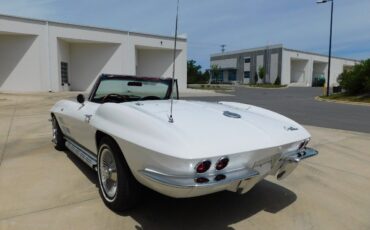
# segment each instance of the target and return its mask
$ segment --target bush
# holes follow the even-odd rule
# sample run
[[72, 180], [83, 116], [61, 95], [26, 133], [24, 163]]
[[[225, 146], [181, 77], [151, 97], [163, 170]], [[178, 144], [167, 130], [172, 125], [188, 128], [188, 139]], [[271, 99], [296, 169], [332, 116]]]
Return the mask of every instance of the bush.
[[274, 85], [281, 85], [281, 80], [279, 74], [275, 80]]
[[367, 59], [367, 60], [355, 65], [352, 70], [346, 71], [343, 72], [338, 78], [338, 83], [345, 89], [347, 94], [352, 95], [366, 94], [370, 94], [370, 59]]
[[261, 65], [258, 70], [258, 73], [259, 77], [262, 81], [263, 83], [264, 81], [264, 77], [265, 79], [266, 72], [264, 68], [265, 67], [261, 67]]

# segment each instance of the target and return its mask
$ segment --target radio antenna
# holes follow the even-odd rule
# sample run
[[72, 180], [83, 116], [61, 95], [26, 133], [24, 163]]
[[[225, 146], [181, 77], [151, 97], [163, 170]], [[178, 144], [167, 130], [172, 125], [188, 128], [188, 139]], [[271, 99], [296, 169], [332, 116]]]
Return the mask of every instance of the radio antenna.
[[179, 2], [179, 1], [180, 0], [177, 0], [177, 8], [176, 15], [175, 32], [174, 48], [173, 53], [173, 65], [172, 78], [171, 95], [170, 110], [169, 123], [173, 123], [174, 122], [173, 115], [173, 99], [174, 85], [175, 79], [174, 81], [175, 73], [175, 67], [176, 57], [177, 41], [178, 23]]

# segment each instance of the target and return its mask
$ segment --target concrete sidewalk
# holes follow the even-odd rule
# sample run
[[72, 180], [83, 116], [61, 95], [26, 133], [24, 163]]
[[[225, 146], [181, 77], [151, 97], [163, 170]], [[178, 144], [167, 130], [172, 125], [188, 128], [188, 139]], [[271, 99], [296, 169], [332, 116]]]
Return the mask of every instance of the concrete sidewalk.
[[13, 229], [123, 229], [370, 229], [370, 166], [370, 134], [359, 133], [318, 127], [306, 126], [313, 136], [310, 146], [317, 148], [320, 152], [319, 156], [305, 161], [286, 180], [278, 181], [271, 177], [259, 184], [245, 195], [224, 192], [202, 197], [189, 199], [172, 199], [153, 192], [148, 192], [139, 206], [133, 211], [117, 214], [106, 208], [99, 196], [98, 191], [96, 174], [75, 157], [67, 152], [56, 151], [51, 142], [51, 126], [48, 121], [50, 108], [59, 98], [70, 97], [70, 94], [11, 95], [0, 94], [0, 230]]

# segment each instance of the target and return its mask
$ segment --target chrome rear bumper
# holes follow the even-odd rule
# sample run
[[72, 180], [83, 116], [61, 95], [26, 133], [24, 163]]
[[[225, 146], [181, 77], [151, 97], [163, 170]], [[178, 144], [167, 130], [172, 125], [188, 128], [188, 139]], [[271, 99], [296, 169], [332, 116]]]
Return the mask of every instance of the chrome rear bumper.
[[[212, 174], [200, 175], [196, 175], [189, 177], [184, 176], [184, 177], [165, 174], [149, 169], [145, 169], [140, 172], [148, 178], [152, 180], [168, 186], [180, 188], [206, 187], [210, 187], [228, 184], [232, 183], [236, 181], [245, 180], [258, 176], [259, 172], [253, 169], [249, 168], [243, 168], [235, 170], [226, 172], [223, 174], [226, 176], [225, 179], [217, 181], [215, 179], [217, 175]], [[207, 178], [209, 181], [206, 183], [196, 183], [195, 180], [198, 176]]]
[[279, 161], [279, 163], [275, 166], [273, 170], [272, 170], [274, 174], [276, 173], [278, 181], [279, 180], [281, 180], [285, 178], [297, 167], [299, 162], [302, 160], [312, 157], [318, 154], [318, 151], [314, 149], [310, 148], [305, 148], [304, 150], [291, 152], [284, 154], [283, 155]]
[[[221, 173], [226, 177], [222, 180], [216, 180], [216, 174], [197, 174], [185, 176], [175, 175], [171, 175], [147, 168], [139, 171], [146, 178], [162, 185], [180, 189], [204, 188], [215, 187], [224, 187], [236, 183], [240, 186], [246, 183], [240, 183], [238, 182], [249, 181], [254, 184], [263, 179], [267, 174], [276, 175], [279, 180], [283, 179], [289, 175], [297, 166], [300, 161], [307, 158], [317, 155], [319, 152], [311, 148], [306, 148], [302, 150], [290, 152], [282, 154], [275, 162], [271, 160], [273, 164], [269, 173], [261, 175], [260, 172], [255, 169], [247, 167], [223, 172]], [[208, 179], [208, 182], [204, 183], [198, 183], [194, 180], [199, 177], [204, 177]], [[245, 192], [246, 189], [241, 189]]]

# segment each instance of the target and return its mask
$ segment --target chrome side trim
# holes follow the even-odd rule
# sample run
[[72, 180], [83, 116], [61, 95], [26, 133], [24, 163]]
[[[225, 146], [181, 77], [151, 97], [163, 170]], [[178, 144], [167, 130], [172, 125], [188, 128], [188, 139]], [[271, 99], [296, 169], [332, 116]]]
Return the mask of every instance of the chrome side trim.
[[216, 175], [211, 174], [207, 175], [208, 174], [201, 176], [209, 179], [209, 183], [197, 183], [194, 181], [198, 176], [200, 174], [195, 174], [192, 176], [178, 176], [170, 175], [150, 169], [146, 168], [143, 170], [138, 171], [146, 177], [151, 180], [168, 186], [180, 188], [210, 187], [222, 185], [229, 184], [233, 182], [238, 181], [250, 179], [259, 175], [259, 172], [253, 169], [249, 168], [243, 168], [238, 170], [230, 171], [221, 173], [227, 177], [224, 180], [216, 181], [214, 179]]
[[65, 146], [73, 153], [90, 167], [96, 170], [97, 162], [97, 158], [94, 154], [89, 151], [85, 149], [74, 141], [66, 137], [66, 141]]

